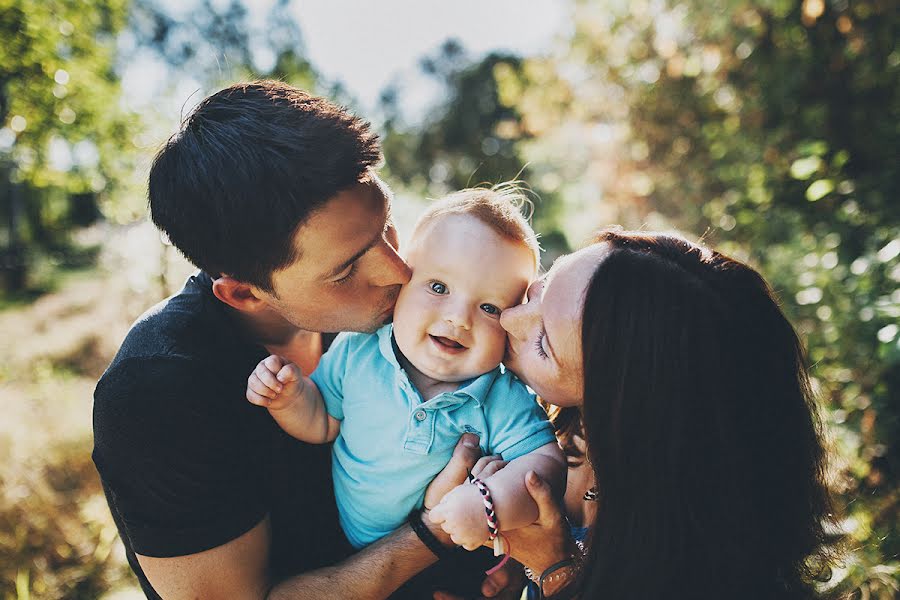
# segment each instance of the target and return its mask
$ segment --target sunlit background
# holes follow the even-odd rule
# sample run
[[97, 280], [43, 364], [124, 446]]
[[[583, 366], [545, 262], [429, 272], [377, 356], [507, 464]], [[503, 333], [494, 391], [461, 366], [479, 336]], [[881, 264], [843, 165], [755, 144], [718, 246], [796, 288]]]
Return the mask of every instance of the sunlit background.
[[630, 228], [674, 228], [753, 263], [773, 285], [806, 344], [831, 454], [829, 480], [836, 497], [844, 560], [821, 587], [860, 598], [892, 599], [899, 594], [900, 340], [900, 64], [898, 4], [888, 0], [631, 0], [571, 0], [419, 2], [167, 0], [0, 0], [0, 560], [0, 598], [139, 598], [89, 456], [92, 389], [135, 316], [178, 288], [191, 269], [146, 221], [146, 174], [153, 154], [195, 103], [225, 84], [258, 77], [276, 77], [340, 101], [372, 120], [383, 136], [386, 162], [382, 172], [396, 192], [401, 229], [407, 228], [427, 200], [459, 187], [519, 178], [530, 186], [546, 261], [582, 243], [595, 228], [616, 222]]

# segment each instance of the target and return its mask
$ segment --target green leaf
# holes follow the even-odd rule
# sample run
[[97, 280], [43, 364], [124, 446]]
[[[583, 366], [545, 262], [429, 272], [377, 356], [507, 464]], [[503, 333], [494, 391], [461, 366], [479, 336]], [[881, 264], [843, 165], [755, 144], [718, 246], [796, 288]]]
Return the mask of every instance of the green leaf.
[[822, 163], [821, 159], [817, 156], [811, 156], [798, 159], [791, 164], [790, 171], [791, 176], [795, 179], [802, 180], [808, 179], [821, 167]]
[[811, 203], [819, 200], [833, 191], [835, 186], [833, 181], [828, 179], [821, 179], [812, 183], [808, 188], [806, 192], [806, 197]]

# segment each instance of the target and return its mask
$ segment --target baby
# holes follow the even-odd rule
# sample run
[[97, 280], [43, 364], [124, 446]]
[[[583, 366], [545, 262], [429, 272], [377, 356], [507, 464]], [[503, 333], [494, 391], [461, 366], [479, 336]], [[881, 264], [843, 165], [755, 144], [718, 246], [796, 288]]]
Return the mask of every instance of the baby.
[[[273, 355], [262, 361], [248, 381], [247, 400], [267, 408], [280, 426], [295, 438], [311, 443], [333, 442], [333, 479], [342, 528], [355, 548], [366, 546], [398, 528], [413, 509], [422, 508], [427, 486], [448, 461], [460, 436], [467, 431], [478, 435], [484, 455], [497, 454], [510, 463], [482, 481], [491, 495], [500, 531], [526, 526], [537, 517], [537, 509], [524, 487], [524, 475], [531, 469], [563, 491], [566, 465], [552, 427], [526, 387], [500, 364], [506, 349], [506, 335], [498, 320], [503, 309], [520, 304], [538, 269], [539, 250], [534, 232], [518, 209], [514, 192], [477, 189], [457, 192], [431, 206], [415, 226], [407, 258], [413, 274], [398, 296], [393, 322], [372, 333], [340, 334], [310, 377], [304, 377], [297, 366]], [[442, 502], [443, 527], [457, 544], [473, 550], [491, 537], [483, 499], [477, 485], [463, 484], [447, 494]]]

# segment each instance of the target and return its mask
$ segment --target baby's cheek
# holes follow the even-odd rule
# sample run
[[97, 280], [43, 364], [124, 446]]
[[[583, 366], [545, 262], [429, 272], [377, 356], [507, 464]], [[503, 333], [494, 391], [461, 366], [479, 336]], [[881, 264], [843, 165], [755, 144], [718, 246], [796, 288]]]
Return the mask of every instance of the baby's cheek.
[[483, 372], [488, 372], [500, 364], [504, 356], [507, 337], [506, 332], [499, 325], [486, 332], [482, 339], [483, 344], [482, 362]]

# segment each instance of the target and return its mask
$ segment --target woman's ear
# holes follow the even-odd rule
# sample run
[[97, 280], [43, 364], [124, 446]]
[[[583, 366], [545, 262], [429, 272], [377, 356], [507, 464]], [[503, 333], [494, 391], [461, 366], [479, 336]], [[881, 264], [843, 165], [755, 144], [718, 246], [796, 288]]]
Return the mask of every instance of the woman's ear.
[[257, 287], [239, 281], [224, 274], [213, 281], [212, 288], [213, 294], [222, 302], [242, 312], [257, 312], [269, 306]]

